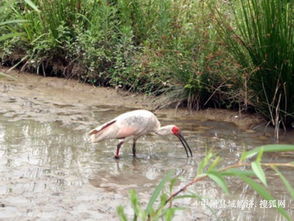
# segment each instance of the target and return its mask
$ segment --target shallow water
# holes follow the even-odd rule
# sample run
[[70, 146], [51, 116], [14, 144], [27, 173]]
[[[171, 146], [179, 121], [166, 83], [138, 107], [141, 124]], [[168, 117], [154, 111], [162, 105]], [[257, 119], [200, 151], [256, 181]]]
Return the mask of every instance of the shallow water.
[[[0, 100], [0, 220], [118, 220], [116, 213], [116, 206], [122, 205], [126, 208], [126, 212], [131, 216], [132, 212], [128, 197], [129, 189], [135, 189], [138, 193], [141, 201], [145, 206], [155, 187], [169, 170], [174, 170], [175, 175], [179, 177], [175, 190], [187, 183], [195, 176], [198, 164], [207, 151], [211, 149], [223, 158], [222, 166], [235, 163], [243, 151], [265, 144], [274, 142], [269, 128], [265, 134], [263, 127], [253, 130], [242, 130], [231, 123], [196, 118], [179, 115], [173, 116], [162, 111], [156, 114], [163, 125], [173, 123], [180, 127], [193, 150], [194, 158], [187, 158], [184, 150], [176, 137], [145, 136], [138, 140], [137, 147], [138, 158], [134, 159], [131, 154], [131, 143], [126, 143], [122, 149], [120, 160], [114, 160], [113, 156], [117, 141], [110, 140], [96, 144], [89, 143], [86, 134], [92, 128], [130, 109], [119, 106], [71, 104], [64, 102], [49, 101], [37, 95], [33, 97], [22, 96], [22, 93], [8, 94], [3, 89]], [[192, 192], [205, 197], [204, 201], [200, 202], [193, 199], [179, 199], [175, 201], [175, 205], [187, 209], [178, 211], [174, 220], [284, 220], [274, 209], [270, 208], [269, 202], [263, 201], [245, 185], [238, 180], [230, 178], [228, 182], [231, 195], [225, 195], [216, 184], [209, 180], [205, 180], [189, 188]], [[282, 184], [276, 176], [270, 174], [268, 178], [271, 187], [272, 193], [292, 216], [294, 204], [287, 195]], [[294, 159], [293, 155], [281, 154], [265, 154], [264, 160], [288, 162]], [[281, 143], [294, 143], [294, 133], [289, 133], [281, 137]], [[280, 169], [288, 179], [290, 183], [294, 184], [293, 170]]]
[[[195, 156], [191, 159], [187, 159], [184, 151], [176, 138], [162, 139], [155, 136], [147, 136], [138, 141], [138, 159], [132, 159], [130, 144], [125, 144], [120, 161], [112, 159], [116, 141], [108, 141], [97, 144], [89, 144], [84, 133], [88, 130], [77, 130], [75, 126], [64, 125], [60, 122], [43, 122], [31, 120], [16, 120], [0, 115], [0, 184], [0, 204], [0, 219], [5, 220], [23, 219], [38, 220], [75, 220], [80, 219], [99, 220], [110, 219], [116, 220], [115, 207], [122, 204], [128, 208], [127, 212], [131, 213], [128, 198], [128, 191], [136, 188], [142, 201], [147, 202], [153, 189], [168, 170], [173, 169], [180, 178], [179, 187], [192, 179], [196, 172], [197, 164], [204, 155], [206, 150], [213, 147], [224, 159], [225, 164], [234, 163], [242, 151], [268, 142], [257, 138], [255, 133], [248, 134], [241, 131], [232, 124], [212, 121], [195, 122], [182, 119], [176, 119], [177, 124], [185, 128], [184, 132]], [[232, 220], [282, 220], [275, 210], [267, 208], [260, 208], [261, 200], [246, 187], [233, 180], [230, 189], [233, 195], [225, 196], [213, 182], [204, 181], [190, 189], [206, 197], [210, 206], [216, 208], [215, 215], [204, 205], [194, 200], [183, 200], [175, 201], [177, 205], [189, 208], [178, 213], [175, 220], [181, 220], [184, 216], [190, 220], [200, 220], [215, 219], [219, 217]], [[221, 200], [236, 202], [241, 200], [246, 201], [253, 200], [256, 207], [250, 209], [226, 208], [221, 209]], [[119, 111], [111, 110], [111, 107], [104, 107], [93, 112], [98, 121], [102, 119], [109, 119], [117, 115]], [[285, 200], [287, 210], [293, 205], [280, 186], [274, 186], [274, 192], [280, 200]], [[293, 184], [293, 171], [283, 171]], [[167, 124], [173, 120], [163, 116], [159, 116], [163, 124]], [[266, 156], [271, 159], [276, 156]], [[220, 205], [214, 206], [213, 202]]]

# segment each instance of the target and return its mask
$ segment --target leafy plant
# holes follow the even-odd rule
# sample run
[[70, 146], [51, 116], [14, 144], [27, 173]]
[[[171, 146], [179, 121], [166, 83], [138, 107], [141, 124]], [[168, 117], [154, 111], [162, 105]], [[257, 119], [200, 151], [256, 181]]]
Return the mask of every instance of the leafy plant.
[[[170, 189], [171, 191], [173, 186], [175, 178], [172, 178], [173, 171], [169, 171], [154, 190], [145, 209], [142, 208], [142, 206], [139, 201], [136, 191], [132, 190], [130, 191], [130, 195], [131, 203], [134, 213], [132, 221], [133, 220], [160, 220], [158, 219], [163, 218], [166, 220], [171, 220], [173, 216], [176, 209], [177, 208], [165, 208], [166, 201], [167, 199], [167, 195], [164, 191], [165, 185], [168, 182], [170, 182]], [[117, 207], [117, 212], [120, 218], [120, 220], [124, 221], [128, 220], [126, 215], [122, 206]], [[156, 206], [156, 202], [160, 197], [160, 203]]]
[[[9, 15], [0, 26], [5, 34], [0, 37], [3, 46], [1, 50], [3, 54], [2, 61], [11, 63], [22, 68], [46, 75], [62, 75], [66, 77], [76, 77], [84, 81], [98, 85], [105, 85], [118, 86], [128, 90], [137, 91], [157, 95], [168, 92], [173, 102], [197, 109], [211, 103], [222, 105], [222, 101], [228, 98], [227, 94], [222, 92], [227, 82], [233, 79], [229, 74], [234, 72], [232, 66], [224, 51], [213, 27], [212, 17], [206, 3], [197, 1], [193, 2], [168, 0], [160, 1], [138, 0], [126, 0], [112, 1], [104, 0], [83, 2], [79, 0], [61, 0], [21, 1], [15, 0], [6, 10]], [[238, 89], [238, 84], [234, 83]]]
[[[270, 184], [267, 183], [264, 167], [271, 168], [279, 176], [292, 199], [294, 199], [294, 190], [291, 184], [277, 168], [280, 167], [285, 167], [294, 168], [294, 162], [282, 163], [262, 163], [262, 156], [268, 152], [280, 152], [287, 151], [294, 152], [294, 145], [265, 145], [243, 153], [239, 161], [233, 164], [223, 167], [220, 166], [221, 158], [211, 152], [208, 152], [198, 165], [196, 177], [177, 191], [173, 192], [173, 188], [176, 180], [176, 177], [172, 178], [172, 173], [171, 171], [162, 179], [160, 183], [155, 189], [147, 205], [146, 209], [142, 209], [142, 206], [135, 191], [133, 189], [130, 193], [131, 201], [134, 215], [132, 220], [148, 220], [148, 221], [161, 219], [166, 220], [172, 220], [176, 210], [180, 208], [172, 207], [172, 202], [180, 198], [192, 198], [200, 201], [204, 198], [194, 193], [180, 196], [180, 194], [188, 189], [189, 187], [209, 178], [215, 182], [223, 191], [225, 193], [229, 194], [229, 188], [225, 178], [228, 177], [236, 177], [240, 179], [266, 200], [276, 200], [269, 191], [268, 188]], [[126, 221], [128, 218], [124, 211], [123, 206], [118, 206], [117, 211], [120, 220]], [[285, 209], [276, 205], [277, 211], [288, 220], [292, 220]], [[164, 187], [170, 181], [170, 192], [169, 197], [166, 193]], [[247, 161], [252, 158], [256, 156], [255, 160], [251, 162]]]

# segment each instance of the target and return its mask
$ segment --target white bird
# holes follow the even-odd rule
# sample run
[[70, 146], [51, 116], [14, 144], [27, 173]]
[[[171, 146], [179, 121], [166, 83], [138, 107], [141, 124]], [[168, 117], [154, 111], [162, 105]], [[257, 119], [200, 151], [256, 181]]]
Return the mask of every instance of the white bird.
[[189, 152], [192, 158], [192, 153], [191, 149], [181, 133], [181, 130], [177, 126], [173, 125], [169, 125], [161, 127], [160, 123], [156, 116], [152, 112], [145, 110], [135, 110], [124, 113], [109, 121], [97, 127], [89, 132], [90, 139], [94, 143], [108, 139], [120, 139], [116, 149], [115, 158], [118, 159], [119, 157], [119, 151], [123, 144], [128, 140], [133, 139], [133, 144], [132, 148], [133, 156], [136, 157], [136, 142], [138, 138], [142, 136], [147, 134], [154, 133], [162, 136], [169, 135], [174, 135], [178, 137], [185, 149], [188, 158], [189, 156]]

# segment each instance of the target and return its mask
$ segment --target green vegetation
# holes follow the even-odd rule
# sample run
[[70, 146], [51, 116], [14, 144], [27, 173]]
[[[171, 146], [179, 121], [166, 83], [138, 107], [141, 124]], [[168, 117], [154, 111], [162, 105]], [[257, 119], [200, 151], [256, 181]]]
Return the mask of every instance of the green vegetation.
[[[74, 78], [96, 85], [119, 87], [133, 91], [157, 95], [167, 93], [170, 99], [166, 104], [181, 105], [193, 109], [203, 108], [209, 106], [241, 109], [246, 110], [249, 106], [263, 115], [277, 130], [281, 125], [285, 128], [293, 128], [294, 118], [294, 2], [290, 0], [238, 0], [234, 1], [216, 0], [199, 1], [171, 0], [92, 0], [85, 1], [76, 0], [2, 0], [0, 7], [0, 60], [2, 65], [16, 67], [47, 76], [62, 76], [68, 78]], [[293, 187], [277, 168], [281, 166], [293, 167], [293, 163], [262, 163], [262, 155], [268, 152], [293, 151], [293, 146], [285, 145], [274, 145], [261, 147], [244, 153], [236, 164], [220, 167], [220, 157], [210, 153], [199, 163], [196, 177], [180, 190], [172, 192], [177, 180], [169, 173], [165, 176], [153, 193], [147, 206], [143, 208], [135, 191], [130, 192], [134, 215], [133, 220], [156, 220], [160, 219], [171, 220], [177, 208], [171, 203], [181, 197], [188, 197], [202, 200], [197, 194], [179, 195], [188, 187], [209, 178], [215, 182], [226, 194], [230, 191], [225, 178], [231, 176], [239, 178], [265, 199], [270, 200], [275, 199], [267, 189], [269, 184], [263, 167], [272, 169], [281, 180], [290, 196], [294, 199]], [[121, 220], [129, 220], [122, 207], [118, 207], [118, 213]], [[277, 208], [278, 212], [290, 221], [289, 215], [283, 208]], [[251, 163], [247, 160], [256, 155], [256, 160]], [[1, 77], [7, 77], [7, 73], [0, 73]], [[166, 192], [166, 183], [170, 186]]]
[[[231, 177], [240, 179], [264, 199], [276, 202], [278, 202], [269, 191], [269, 185], [266, 178], [266, 173], [269, 174], [267, 169], [265, 174], [263, 167], [264, 168], [270, 169], [275, 172], [275, 176], [281, 180], [286, 192], [287, 190], [290, 197], [294, 200], [294, 188], [285, 177], [277, 168], [280, 167], [294, 168], [294, 162], [280, 163], [266, 163], [262, 162], [262, 156], [268, 152], [294, 152], [294, 145], [265, 145], [243, 153], [239, 161], [233, 164], [221, 167], [221, 157], [209, 152], [206, 155], [198, 165], [196, 176], [188, 183], [173, 193], [174, 188], [178, 178], [173, 175], [171, 170], [161, 181], [154, 191], [145, 209], [143, 207], [142, 203], [140, 203], [137, 193], [133, 190], [130, 191], [130, 198], [133, 211], [133, 215], [131, 219], [125, 214], [123, 205], [117, 208], [117, 213], [121, 221], [134, 220], [148, 221], [165, 220], [172, 220], [176, 211], [184, 209], [174, 206], [173, 203], [177, 200], [183, 198], [189, 198], [201, 201], [206, 199], [200, 194], [191, 192], [181, 195], [185, 191], [192, 185], [196, 185], [202, 181], [209, 178], [217, 184], [221, 188], [224, 193], [229, 194], [229, 188], [225, 178]], [[274, 207], [285, 219], [290, 221], [291, 217], [285, 209], [277, 205]], [[248, 161], [256, 156], [255, 160], [251, 162]], [[214, 216], [217, 216], [215, 217], [219, 218], [219, 214]]]
[[208, 106], [245, 109], [249, 106], [263, 114], [275, 127], [281, 124], [286, 128], [290, 128], [294, 120], [294, 93], [293, 89], [294, 35], [293, 1], [273, 0], [241, 0], [235, 1], [213, 0], [204, 1], [144, 0], [93, 0], [87, 1], [71, 0], [3, 0], [0, 7], [0, 58], [3, 65], [13, 66], [47, 76], [62, 76], [68, 78], [76, 78], [95, 85], [118, 86], [128, 90], [157, 95], [167, 93], [170, 99], [164, 105], [173, 104], [195, 109], [203, 108]]
[[294, 105], [294, 10], [294, 6], [293, 1], [271, 0], [239, 0], [237, 4], [233, 6], [235, 29], [229, 23], [223, 22], [223, 16], [219, 16], [221, 29], [220, 32], [223, 36], [225, 41], [229, 46], [229, 50], [235, 58], [243, 67], [248, 79], [248, 86], [252, 91], [253, 97], [250, 98], [257, 110], [270, 120], [274, 126], [279, 126], [281, 122], [284, 127], [289, 127], [293, 121]]

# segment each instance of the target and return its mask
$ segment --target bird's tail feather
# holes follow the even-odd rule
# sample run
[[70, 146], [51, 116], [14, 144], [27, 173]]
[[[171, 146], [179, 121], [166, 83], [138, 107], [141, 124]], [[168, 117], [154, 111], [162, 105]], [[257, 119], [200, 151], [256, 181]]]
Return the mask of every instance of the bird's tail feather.
[[107, 122], [104, 124], [90, 131], [88, 135], [90, 136], [91, 143], [92, 142], [97, 142], [102, 139], [99, 139], [99, 135], [103, 133], [103, 131], [111, 125], [115, 123], [116, 121], [117, 120], [113, 120], [108, 122]]

